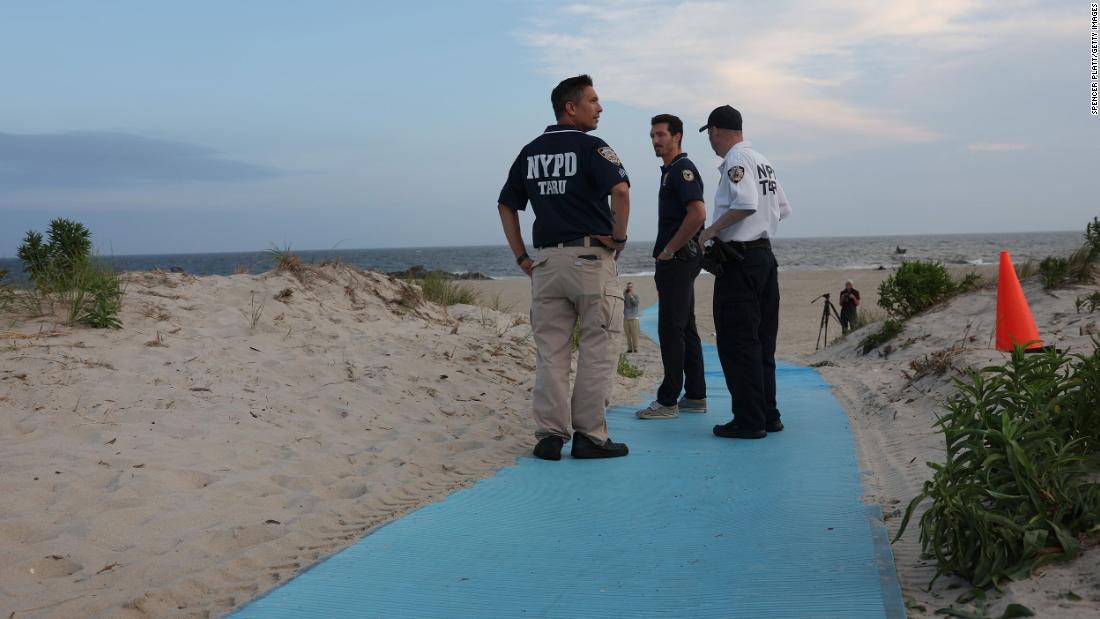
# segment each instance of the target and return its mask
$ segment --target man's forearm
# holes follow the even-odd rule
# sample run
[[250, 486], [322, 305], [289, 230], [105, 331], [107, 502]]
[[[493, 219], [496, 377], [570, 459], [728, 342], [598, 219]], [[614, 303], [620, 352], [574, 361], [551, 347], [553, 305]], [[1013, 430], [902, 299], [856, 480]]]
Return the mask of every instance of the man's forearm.
[[519, 257], [526, 254], [526, 248], [523, 240], [520, 226], [518, 213], [514, 210], [502, 204], [498, 204], [498, 208], [505, 236], [512, 251], [515, 256]]
[[613, 239], [623, 239], [627, 238], [627, 234], [630, 206], [629, 190], [625, 182], [613, 188], [611, 195], [611, 209], [613, 217], [613, 231], [612, 235]]
[[755, 211], [743, 210], [737, 210], [731, 209], [710, 226], [709, 229], [716, 234], [733, 224], [738, 222], [750, 216]]
[[702, 202], [693, 202], [688, 205], [688, 211], [681, 225], [677, 231], [662, 250], [666, 251], [670, 254], [673, 254], [685, 245], [696, 233], [705, 222], [705, 208]]

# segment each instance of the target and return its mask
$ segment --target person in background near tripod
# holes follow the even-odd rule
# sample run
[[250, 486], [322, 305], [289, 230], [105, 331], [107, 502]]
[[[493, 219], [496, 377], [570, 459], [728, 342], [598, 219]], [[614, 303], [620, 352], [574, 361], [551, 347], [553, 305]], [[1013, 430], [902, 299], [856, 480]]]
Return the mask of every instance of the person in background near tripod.
[[727, 438], [757, 439], [784, 429], [776, 403], [775, 354], [779, 314], [777, 265], [769, 240], [775, 236], [779, 221], [791, 214], [789, 203], [769, 161], [743, 138], [741, 113], [727, 105], [714, 109], [701, 131], [706, 131], [714, 152], [722, 158], [713, 222], [700, 236], [700, 242], [727, 243], [739, 256], [725, 264], [722, 274], [715, 278], [713, 306], [718, 352], [727, 386], [733, 401], [733, 421], [713, 427], [714, 435]]
[[637, 352], [640, 335], [640, 330], [639, 309], [640, 301], [639, 296], [634, 292], [633, 282], [628, 282], [624, 292], [624, 318], [628, 352], [633, 353]]
[[696, 167], [682, 150], [683, 122], [672, 114], [661, 114], [652, 118], [650, 135], [655, 154], [663, 161], [658, 201], [658, 233], [652, 256], [656, 259], [654, 278], [658, 294], [658, 331], [664, 375], [654, 402], [635, 413], [639, 419], [670, 419], [678, 416], [680, 410], [706, 413], [706, 391], [701, 343], [696, 326], [694, 310], [694, 283], [701, 269], [701, 252], [697, 239], [706, 218], [702, 182]]
[[860, 294], [858, 290], [854, 288], [853, 281], [849, 279], [845, 283], [845, 288], [840, 292], [839, 299], [841, 305], [839, 318], [842, 329], [842, 333], [845, 335], [851, 331], [856, 321], [857, 315], [857, 308], [860, 303]]

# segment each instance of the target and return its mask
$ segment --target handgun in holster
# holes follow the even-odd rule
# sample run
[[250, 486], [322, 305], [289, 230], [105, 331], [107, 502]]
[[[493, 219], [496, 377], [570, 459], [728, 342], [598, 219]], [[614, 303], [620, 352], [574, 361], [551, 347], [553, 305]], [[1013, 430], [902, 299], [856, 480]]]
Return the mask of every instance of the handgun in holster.
[[716, 276], [720, 276], [724, 271], [725, 265], [735, 260], [743, 260], [744, 256], [730, 245], [719, 239], [714, 239], [711, 245], [707, 246], [702, 254], [701, 265], [703, 269]]

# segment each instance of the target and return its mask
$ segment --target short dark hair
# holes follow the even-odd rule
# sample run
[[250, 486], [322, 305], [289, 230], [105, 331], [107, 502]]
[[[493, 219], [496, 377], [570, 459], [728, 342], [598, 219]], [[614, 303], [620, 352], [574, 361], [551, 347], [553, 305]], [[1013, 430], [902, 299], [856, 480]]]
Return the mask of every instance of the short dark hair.
[[669, 131], [671, 135], [680, 134], [681, 136], [681, 141], [682, 143], [683, 131], [683, 121], [678, 117], [671, 114], [658, 114], [651, 119], [651, 126], [654, 125], [664, 123], [668, 125]]
[[570, 102], [579, 103], [585, 88], [593, 86], [592, 78], [587, 73], [562, 80], [553, 90], [551, 94], [551, 101], [554, 113], [556, 118], [560, 118], [565, 112], [565, 103]]

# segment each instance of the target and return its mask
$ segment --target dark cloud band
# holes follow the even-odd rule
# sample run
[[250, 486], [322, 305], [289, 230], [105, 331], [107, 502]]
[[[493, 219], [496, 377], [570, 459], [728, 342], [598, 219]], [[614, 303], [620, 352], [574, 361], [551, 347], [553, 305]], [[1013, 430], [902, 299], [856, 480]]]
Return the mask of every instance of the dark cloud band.
[[194, 182], [237, 182], [261, 180], [283, 176], [283, 172], [275, 168], [222, 158], [217, 151], [197, 145], [119, 133], [89, 132], [75, 132], [62, 134], [14, 134], [0, 133], [0, 190], [59, 188], [95, 188]]

